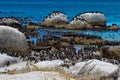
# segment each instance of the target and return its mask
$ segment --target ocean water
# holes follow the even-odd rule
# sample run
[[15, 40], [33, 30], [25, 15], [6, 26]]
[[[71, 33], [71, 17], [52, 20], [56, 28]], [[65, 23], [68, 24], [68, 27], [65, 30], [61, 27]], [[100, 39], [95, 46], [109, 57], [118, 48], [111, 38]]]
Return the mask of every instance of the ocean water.
[[75, 16], [78, 14], [88, 11], [98, 11], [102, 12], [106, 15], [107, 19], [107, 25], [113, 24], [114, 23], [119, 25], [120, 27], [120, 2], [104, 2], [106, 3], [102, 2], [58, 2], [60, 3], [56, 2], [24, 2], [26, 3], [22, 2], [21, 3], [19, 2], [0, 2], [0, 8], [1, 14], [0, 12], [0, 17], [7, 17], [11, 16], [22, 17], [35, 17], [31, 20], [37, 22], [41, 22], [47, 15], [53, 11], [61, 11], [67, 14], [68, 15], [68, 19], [69, 21]]
[[[62, 29], [58, 29], [48, 28], [50, 29], [45, 29], [53, 32], [72, 32], [80, 34], [91, 35], [96, 36], [100, 36], [102, 39], [112, 41], [120, 41], [120, 30], [116, 31], [99, 31], [85, 30], [68, 30]], [[42, 32], [42, 31], [41, 30], [41, 32]]]
[[[24, 2], [26, 3], [22, 2], [0, 2], [0, 17], [29, 17], [33, 18], [30, 20], [37, 23], [40, 23], [47, 15], [53, 11], [60, 11], [66, 13], [68, 17], [68, 21], [71, 21], [73, 17], [77, 15], [78, 14], [88, 11], [96, 11], [103, 12], [105, 15], [107, 19], [107, 25], [116, 24], [119, 26], [120, 26], [120, 2], [104, 2], [106, 3], [102, 2], [58, 2], [60, 3], [56, 2]], [[120, 31], [115, 31], [117, 32], [111, 31], [98, 32], [96, 31], [74, 31], [77, 32], [87, 34], [95, 35], [100, 36], [104, 39], [107, 40], [116, 41], [120, 41]], [[36, 44], [36, 39], [34, 37], [32, 38], [31, 38]], [[41, 30], [42, 37], [45, 33], [46, 34], [45, 32]], [[66, 31], [68, 30], [63, 30]]]

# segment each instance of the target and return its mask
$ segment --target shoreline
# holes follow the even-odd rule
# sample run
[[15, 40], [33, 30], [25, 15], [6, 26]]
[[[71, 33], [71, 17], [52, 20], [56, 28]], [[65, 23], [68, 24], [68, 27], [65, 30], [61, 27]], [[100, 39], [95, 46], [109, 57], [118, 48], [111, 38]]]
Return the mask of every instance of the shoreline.
[[[79, 24], [83, 23], [83, 25], [78, 25], [78, 28], [82, 26], [83, 30], [69, 30], [64, 26], [68, 25], [66, 17], [64, 13], [54, 12], [54, 13], [50, 15], [47, 17], [49, 22], [47, 27], [45, 26], [41, 26], [41, 24], [37, 24], [32, 22], [30, 23], [26, 21], [26, 26], [22, 27], [24, 26], [20, 22], [13, 18], [6, 18], [0, 19], [1, 23], [1, 32], [0, 39], [4, 41], [4, 39], [7, 41], [3, 42], [7, 44], [5, 45], [1, 42], [0, 41], [1, 46], [0, 51], [1, 55], [2, 55], [6, 54], [7, 56], [6, 57], [12, 56], [11, 58], [15, 57], [19, 58], [23, 61], [27, 61], [28, 62], [25, 67], [19, 70], [20, 69], [14, 69], [13, 72], [14, 74], [14, 71], [19, 71], [17, 72], [24, 70], [24, 71], [28, 70], [30, 72], [31, 68], [33, 70], [42, 70], [46, 69], [51, 70], [58, 69], [58, 67], [62, 68], [62, 70], [67, 72], [76, 76], [76, 74], [79, 76], [93, 75], [96, 74], [95, 76], [92, 76], [96, 79], [97, 73], [98, 70], [101, 75], [100, 76], [98, 75], [102, 80], [103, 77], [107, 78], [109, 77], [116, 78], [115, 72], [116, 72], [118, 78], [117, 69], [119, 69], [120, 61], [120, 42], [117, 38], [118, 41], [113, 41], [105, 40], [98, 32], [101, 32], [101, 35], [105, 32], [110, 32], [112, 31], [114, 33], [118, 31], [119, 33], [120, 29], [116, 24], [111, 25], [111, 26], [112, 27], [108, 28], [113, 30], [109, 30], [108, 30], [107, 26], [102, 26], [107, 23], [104, 19], [103, 24], [102, 24], [96, 28], [94, 24], [97, 22], [100, 24], [96, 19], [93, 23], [90, 23], [88, 19], [88, 22], [80, 17], [77, 17], [81, 19], [74, 19], [73, 22], [74, 24], [74, 20], [78, 20]], [[58, 15], [63, 15], [61, 16], [65, 18], [65, 21], [60, 21], [64, 19], [63, 18], [59, 21], [57, 22], [53, 17], [53, 21], [49, 21], [49, 18], [51, 18], [51, 16], [56, 16]], [[8, 60], [4, 62], [0, 64], [0, 65], [4, 66], [8, 66], [12, 64], [11, 60], [6, 59]], [[103, 14], [96, 12], [93, 12], [89, 13], [85, 13], [85, 15], [88, 14], [95, 15], [99, 15], [103, 17], [105, 19]], [[106, 37], [110, 38], [110, 37], [114, 39], [115, 35], [109, 35]], [[111, 70], [111, 73], [108, 74], [108, 69], [113, 69], [115, 70], [114, 72]], [[84, 32], [88, 32], [87, 34], [81, 33], [83, 32], [79, 33], [79, 31], [83, 31], [84, 29]], [[82, 47], [78, 46], [79, 50], [75, 45], [83, 45]], [[87, 31], [93, 31], [94, 33], [92, 34]], [[14, 51], [13, 47], [17, 47]], [[12, 37], [6, 36], [4, 35], [9, 35]], [[106, 65], [107, 67], [102, 66], [102, 65]], [[75, 21], [75, 27], [77, 26]], [[54, 26], [48, 26], [52, 24]], [[31, 62], [35, 62], [32, 65]], [[90, 71], [94, 71], [91, 74]], [[53, 30], [53, 32], [52, 31], [50, 32], [49, 30]], [[57, 36], [57, 33], [61, 33], [59, 34]], [[20, 44], [22, 46], [19, 48]], [[18, 62], [14, 61], [12, 61], [16, 63]], [[74, 73], [74, 69], [75, 71], [77, 73]], [[86, 74], [87, 70], [89, 72]], [[57, 27], [58, 28], [54, 28], [52, 27]], [[9, 48], [8, 44], [9, 45], [11, 46]], [[104, 75], [104, 73], [106, 74], [108, 75]], [[27, 20], [29, 21], [28, 17]], [[100, 72], [104, 71], [103, 73]], [[59, 18], [60, 17], [56, 18], [59, 19]], [[55, 29], [56, 32], [54, 32]], [[25, 42], [24, 43], [24, 44], [21, 43]], [[93, 69], [96, 68], [96, 70]], [[72, 71], [69, 70], [73, 69], [72, 70]], [[84, 74], [81, 73], [85, 72], [84, 73]], [[93, 28], [95, 29], [90, 29]], [[94, 45], [96, 46], [91, 46]], [[112, 76], [110, 75], [113, 74]]]
[[[118, 31], [120, 30], [120, 28], [116, 29], [111, 29], [105, 28], [107, 29], [99, 29], [101, 28], [96, 29], [98, 28], [94, 29], [87, 28], [79, 29], [73, 29], [61, 28], [56, 28], [52, 26], [44, 26], [40, 25], [46, 29], [54, 29], [63, 30], [61, 29], [66, 30], [70, 30], [77, 31], [81, 30], [82, 32], [82, 30], [87, 31], [91, 30], [92, 31], [104, 32], [107, 31], [115, 31], [113, 32]], [[114, 23], [113, 22], [113, 24], [114, 24]]]

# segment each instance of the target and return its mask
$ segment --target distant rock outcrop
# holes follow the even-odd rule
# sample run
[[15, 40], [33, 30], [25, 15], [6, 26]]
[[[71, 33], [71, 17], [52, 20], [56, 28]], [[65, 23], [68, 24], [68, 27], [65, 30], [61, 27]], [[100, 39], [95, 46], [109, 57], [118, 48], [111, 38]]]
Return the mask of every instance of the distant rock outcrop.
[[104, 14], [99, 12], [87, 12], [80, 14], [74, 17], [73, 20], [72, 20], [67, 28], [70, 29], [100, 29], [98, 28], [102, 29], [106, 27], [106, 18]]
[[43, 26], [49, 27], [62, 28], [75, 30], [82, 29], [106, 29], [106, 18], [104, 14], [100, 12], [86, 12], [78, 15], [74, 17], [70, 23], [68, 25], [67, 15], [64, 13], [58, 11], [54, 11], [56, 12], [53, 12], [47, 16], [41, 24]]
[[57, 11], [53, 12], [47, 16], [41, 24], [41, 25], [45, 26], [49, 27], [47, 26], [58, 28], [64, 28], [67, 24], [67, 15], [65, 13]]
[[20, 27], [21, 29], [21, 25], [19, 21], [18, 21], [14, 18], [1, 18], [0, 21], [0, 25], [4, 25], [14, 27], [19, 29]]
[[112, 24], [112, 26], [108, 27], [108, 30], [119, 30], [120, 28], [116, 25], [118, 24]]
[[11, 26], [0, 26], [0, 48], [3, 48], [9, 50], [10, 51], [17, 52], [21, 51], [19, 52], [24, 52], [25, 51], [29, 48], [27, 43], [25, 35], [19, 31], [18, 30], [18, 29], [10, 27]]
[[76, 65], [69, 68], [69, 70], [66, 70], [67, 72], [80, 77], [90, 77], [95, 80], [101, 80], [107, 78], [112, 78], [112, 79], [113, 80], [114, 76], [115, 78], [118, 74], [118, 66], [114, 65], [110, 63], [103, 62], [98, 60], [93, 60], [95, 59], [87, 61], [77, 63]]

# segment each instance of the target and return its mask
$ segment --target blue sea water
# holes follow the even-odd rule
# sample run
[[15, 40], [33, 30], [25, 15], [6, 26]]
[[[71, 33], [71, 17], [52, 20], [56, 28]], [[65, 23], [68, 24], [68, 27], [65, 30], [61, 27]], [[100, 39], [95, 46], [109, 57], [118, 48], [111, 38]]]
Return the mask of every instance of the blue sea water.
[[[88, 11], [96, 11], [103, 12], [105, 15], [107, 19], [107, 25], [116, 24], [119, 26], [120, 26], [120, 2], [58, 2], [60, 3], [56, 2], [0, 2], [0, 17], [12, 17], [10, 16], [17, 17], [33, 17], [32, 20], [33, 21], [37, 23], [40, 23], [47, 15], [53, 11], [60, 11], [66, 13], [68, 16], [68, 20], [71, 21], [73, 17], [77, 15], [78, 14]], [[78, 31], [76, 32], [80, 32], [85, 34], [98, 35], [102, 37], [102, 38], [106, 40], [119, 41], [120, 39], [120, 31], [113, 32], [113, 31], [98, 32], [94, 31]], [[35, 38], [32, 39], [36, 40]], [[43, 34], [44, 36], [44, 31]]]
[[12, 16], [23, 17], [34, 17], [33, 21], [37, 22], [41, 22], [44, 18], [46, 16], [53, 11], [60, 11], [64, 12], [68, 15], [68, 19], [69, 21], [75, 16], [80, 13], [82, 13], [88, 11], [98, 11], [102, 12], [106, 15], [107, 19], [107, 24], [109, 25], [113, 23], [118, 24], [120, 27], [120, 2], [58, 2], [60, 3], [56, 2], [0, 2], [0, 11], [3, 13], [0, 13], [0, 17]]

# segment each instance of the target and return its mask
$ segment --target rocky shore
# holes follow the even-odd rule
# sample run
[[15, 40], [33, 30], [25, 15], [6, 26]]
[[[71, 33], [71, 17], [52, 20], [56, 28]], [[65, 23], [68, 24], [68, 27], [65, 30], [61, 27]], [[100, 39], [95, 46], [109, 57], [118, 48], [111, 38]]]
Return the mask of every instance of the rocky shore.
[[92, 30], [96, 30], [100, 31], [105, 30], [119, 30], [119, 27], [115, 24], [111, 25], [113, 26], [108, 26], [107, 28], [106, 23], [107, 21], [105, 15], [103, 13], [99, 12], [86, 12], [76, 15], [69, 23], [67, 17], [67, 15], [66, 14], [62, 12], [56, 11], [57, 12], [53, 12], [46, 17], [40, 25], [46, 27], [62, 28], [72, 30], [89, 30], [87, 29]]
[[[102, 39], [104, 38], [100, 36], [87, 34], [79, 33], [71, 31], [67, 32], [68, 31], [59, 31], [53, 32], [48, 29], [51, 28], [67, 30], [94, 30], [102, 32], [103, 31], [113, 31], [115, 32], [119, 30], [119, 27], [115, 24], [112, 25], [107, 27], [106, 24], [107, 20], [104, 14], [100, 12], [88, 12], [82, 13], [76, 16], [69, 22], [68, 23], [67, 15], [62, 12], [56, 11], [51, 13], [39, 24], [32, 22], [30, 22], [30, 18], [27, 18], [23, 19], [12, 17], [14, 18], [0, 18], [0, 51], [1, 55], [0, 56], [4, 57], [2, 62], [1, 60], [0, 65], [0, 67], [10, 66], [14, 63], [18, 64], [17, 65], [14, 69], [5, 71], [2, 72], [8, 73], [13, 71], [14, 75], [15, 74], [33, 71], [58, 71], [58, 72], [63, 74], [63, 75], [67, 74], [67, 76], [69, 75], [73, 75], [68, 77], [70, 79], [66, 79], [66, 77], [62, 77], [58, 74], [57, 76], [64, 80], [75, 80], [79, 80], [85, 77], [88, 77], [88, 80], [110, 79], [117, 80], [119, 76], [119, 72], [120, 56], [120, 42], [118, 41], [113, 41]], [[26, 62], [26, 65], [18, 69], [18, 65], [21, 62]], [[78, 45], [80, 46], [77, 48], [73, 46]], [[50, 79], [54, 78], [57, 80], [56, 77], [50, 77]], [[43, 74], [44, 74], [44, 72], [39, 72]], [[30, 75], [28, 74], [30, 73], [26, 74], [24, 75]], [[0, 78], [2, 78], [1, 74]]]

